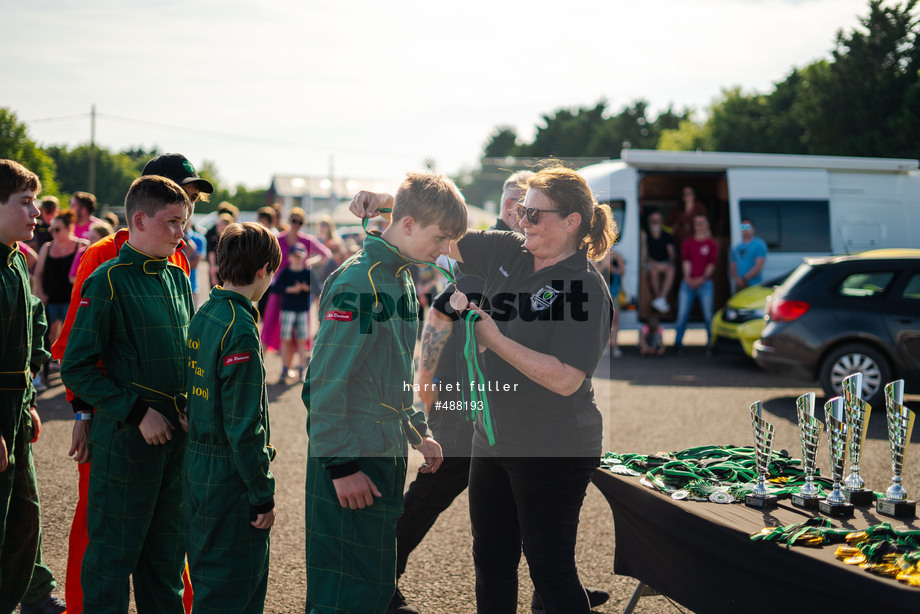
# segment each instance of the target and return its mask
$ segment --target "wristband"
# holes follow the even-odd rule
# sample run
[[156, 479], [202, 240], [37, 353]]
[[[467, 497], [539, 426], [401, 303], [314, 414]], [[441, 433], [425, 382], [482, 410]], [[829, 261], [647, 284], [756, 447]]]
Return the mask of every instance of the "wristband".
[[93, 412], [85, 412], [81, 411], [75, 413], [75, 421], [91, 421], [93, 418]]

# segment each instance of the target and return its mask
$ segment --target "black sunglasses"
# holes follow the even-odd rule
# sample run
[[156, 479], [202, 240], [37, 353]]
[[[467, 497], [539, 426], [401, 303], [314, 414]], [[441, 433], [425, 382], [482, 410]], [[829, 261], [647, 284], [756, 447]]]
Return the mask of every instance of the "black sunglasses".
[[523, 205], [518, 205], [516, 210], [518, 219], [523, 220], [525, 216], [530, 223], [535, 225], [539, 223], [540, 216], [542, 213], [557, 212], [562, 213], [566, 212], [565, 210], [555, 209], [542, 210], [530, 207], [526, 207]]
[[303, 225], [303, 220], [295, 218], [290, 218], [289, 223], [296, 225]]

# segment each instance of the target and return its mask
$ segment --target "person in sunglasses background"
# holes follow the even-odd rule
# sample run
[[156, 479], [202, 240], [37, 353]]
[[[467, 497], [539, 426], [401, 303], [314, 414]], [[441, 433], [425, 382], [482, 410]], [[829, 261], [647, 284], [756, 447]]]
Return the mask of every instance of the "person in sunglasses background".
[[589, 260], [601, 261], [617, 238], [617, 229], [609, 208], [598, 204], [582, 176], [569, 168], [553, 166], [542, 169], [524, 182], [526, 197], [518, 209], [523, 236], [509, 232], [471, 231], [458, 242], [456, 257], [463, 262], [462, 270], [485, 279], [483, 305], [469, 305], [483, 319], [476, 324], [477, 339], [485, 357], [485, 376], [491, 384], [487, 395], [495, 444], [490, 443], [484, 413], [475, 424], [469, 490], [478, 613], [512, 613], [517, 611], [518, 570], [522, 547], [544, 612], [588, 613], [590, 606], [575, 565], [575, 545], [580, 511], [593, 470], [599, 465], [602, 441], [603, 421], [595, 400], [591, 378], [609, 341], [613, 305], [606, 281]]
[[755, 236], [755, 226], [753, 220], [749, 218], [743, 218], [740, 226], [742, 241], [732, 249], [730, 261], [730, 279], [734, 287], [734, 293], [747, 287], [761, 283], [762, 279], [762, 271], [765, 264], [768, 252], [767, 244], [762, 238]]
[[[288, 226], [285, 232], [279, 233], [278, 238], [282, 253], [282, 265], [275, 275], [275, 284], [287, 267], [290, 248], [297, 244], [302, 245], [305, 251], [308, 267], [323, 266], [331, 256], [329, 249], [316, 237], [301, 230], [307, 221], [304, 209], [295, 206], [291, 211], [288, 221]], [[262, 318], [263, 324], [261, 338], [264, 350], [279, 350], [281, 346], [281, 295], [271, 291]], [[284, 364], [290, 364], [290, 357], [284, 360]], [[310, 260], [315, 256], [320, 256], [320, 260]], [[284, 380], [285, 370], [280, 380]]]

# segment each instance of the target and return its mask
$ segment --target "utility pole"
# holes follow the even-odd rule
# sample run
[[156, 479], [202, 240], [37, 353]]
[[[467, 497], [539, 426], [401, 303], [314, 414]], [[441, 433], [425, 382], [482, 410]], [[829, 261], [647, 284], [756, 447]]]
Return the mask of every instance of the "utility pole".
[[96, 109], [94, 103], [91, 108], [91, 133], [89, 155], [89, 165], [88, 190], [90, 193], [95, 194], [96, 170], [96, 160], [95, 131]]

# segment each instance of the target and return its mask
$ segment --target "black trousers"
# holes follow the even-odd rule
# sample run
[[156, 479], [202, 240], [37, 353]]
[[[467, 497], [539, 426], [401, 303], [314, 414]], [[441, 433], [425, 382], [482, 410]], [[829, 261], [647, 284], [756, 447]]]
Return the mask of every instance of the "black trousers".
[[469, 482], [470, 459], [467, 455], [459, 457], [445, 457], [443, 463], [436, 473], [430, 474], [419, 473], [404, 495], [404, 512], [398, 521], [396, 530], [397, 542], [397, 579], [405, 572], [409, 555], [423, 539], [441, 513], [448, 508], [455, 498], [465, 490]]
[[513, 614], [517, 611], [518, 569], [522, 548], [527, 559], [533, 584], [540, 596], [547, 614], [589, 614], [590, 608], [585, 591], [578, 577], [575, 561], [575, 547], [580, 511], [592, 473], [599, 464], [598, 457], [557, 458], [487, 457], [473, 456], [470, 469], [469, 499], [473, 538], [473, 551], [476, 576], [477, 613], [482, 614]]

